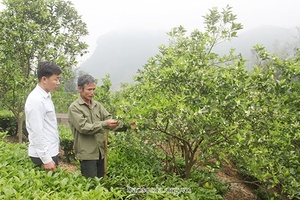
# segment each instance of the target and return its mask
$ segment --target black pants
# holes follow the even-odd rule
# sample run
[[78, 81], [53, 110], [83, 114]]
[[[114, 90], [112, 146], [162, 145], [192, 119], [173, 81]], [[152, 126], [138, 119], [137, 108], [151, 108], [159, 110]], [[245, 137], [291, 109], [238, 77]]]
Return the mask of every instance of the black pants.
[[102, 158], [100, 156], [99, 160], [82, 160], [80, 161], [81, 169], [81, 173], [84, 177], [88, 178], [92, 178], [96, 177], [100, 178], [104, 176], [104, 159], [100, 159]]
[[[30, 157], [31, 161], [38, 166], [42, 166], [43, 164], [42, 160], [40, 158], [34, 157]], [[55, 156], [51, 158], [53, 159], [53, 160], [58, 167], [58, 156]]]

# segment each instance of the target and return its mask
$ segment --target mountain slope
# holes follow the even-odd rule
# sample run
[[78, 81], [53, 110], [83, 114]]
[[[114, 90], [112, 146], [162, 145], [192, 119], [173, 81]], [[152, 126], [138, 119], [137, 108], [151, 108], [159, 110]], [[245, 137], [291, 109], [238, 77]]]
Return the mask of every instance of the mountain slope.
[[233, 38], [232, 41], [223, 43], [214, 49], [218, 53], [222, 54], [224, 53], [228, 53], [230, 48], [235, 48], [235, 53], [241, 53], [245, 59], [249, 60], [246, 67], [251, 68], [253, 65], [253, 55], [251, 51], [256, 44], [260, 44], [264, 46], [269, 52], [274, 53], [278, 55], [282, 55], [286, 53], [291, 53], [291, 49], [286, 49], [288, 48], [286, 45], [293, 42], [294, 38], [293, 38], [296, 34], [296, 29], [290, 29], [278, 27], [270, 26], [264, 26], [239, 34], [237, 38]]
[[89, 59], [80, 66], [80, 70], [89, 73], [98, 79], [104, 78], [106, 74], [110, 74], [113, 86], [112, 85], [112, 89], [117, 89], [120, 87], [120, 83], [131, 82], [132, 78], [136, 73], [137, 69], [141, 69], [144, 64], [146, 64], [148, 59], [158, 53], [158, 46], [167, 43], [167, 36], [165, 32], [161, 31], [137, 30], [127, 31], [129, 30], [120, 30], [113, 32], [109, 33], [100, 37], [97, 42], [97, 46], [94, 52]]

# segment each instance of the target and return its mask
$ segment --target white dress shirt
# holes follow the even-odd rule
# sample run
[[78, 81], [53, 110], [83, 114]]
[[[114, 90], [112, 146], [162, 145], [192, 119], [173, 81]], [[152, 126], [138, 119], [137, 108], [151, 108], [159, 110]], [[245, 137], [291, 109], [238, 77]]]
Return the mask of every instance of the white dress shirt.
[[38, 85], [37, 85], [33, 91], [28, 96], [25, 104], [26, 126], [28, 133], [29, 140], [28, 155], [32, 157], [37, 157], [41, 159], [44, 164], [46, 164], [52, 161], [52, 157], [58, 155], [59, 151], [59, 136], [58, 132], [56, 115], [54, 106], [52, 101], [50, 92], [48, 93], [44, 90]]

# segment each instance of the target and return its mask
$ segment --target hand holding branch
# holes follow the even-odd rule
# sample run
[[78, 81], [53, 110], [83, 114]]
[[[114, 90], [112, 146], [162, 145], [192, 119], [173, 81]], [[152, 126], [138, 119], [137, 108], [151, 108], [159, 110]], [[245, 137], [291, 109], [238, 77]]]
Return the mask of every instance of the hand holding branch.
[[116, 128], [118, 126], [119, 122], [118, 121], [113, 119], [109, 119], [108, 121], [107, 119], [107, 125], [110, 130], [112, 130]]

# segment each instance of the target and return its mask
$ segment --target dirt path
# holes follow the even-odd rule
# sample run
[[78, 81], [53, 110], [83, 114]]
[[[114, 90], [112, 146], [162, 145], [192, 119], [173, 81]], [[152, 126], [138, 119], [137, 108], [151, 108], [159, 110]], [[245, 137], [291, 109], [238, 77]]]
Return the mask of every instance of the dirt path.
[[248, 185], [245, 183], [243, 183], [242, 179], [238, 172], [233, 169], [235, 168], [226, 168], [219, 172], [218, 171], [217, 176], [225, 182], [229, 184], [230, 184], [230, 188], [228, 192], [226, 194], [223, 199], [226, 200], [238, 200], [236, 199], [245, 200], [257, 200], [258, 198], [253, 192], [253, 188], [252, 188]]

